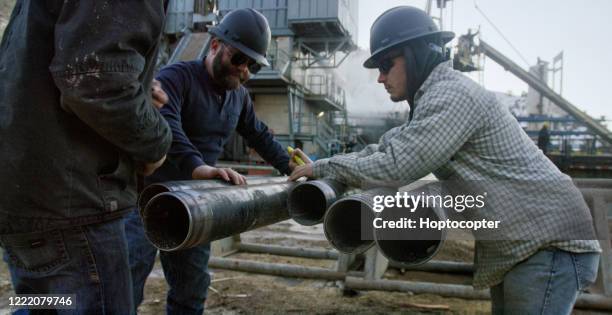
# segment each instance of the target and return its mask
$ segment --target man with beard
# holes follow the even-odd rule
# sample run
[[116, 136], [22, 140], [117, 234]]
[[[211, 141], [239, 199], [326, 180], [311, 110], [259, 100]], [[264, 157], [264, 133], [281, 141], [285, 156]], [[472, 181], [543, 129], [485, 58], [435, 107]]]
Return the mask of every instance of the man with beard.
[[[202, 60], [178, 63], [163, 68], [157, 77], [168, 97], [168, 103], [159, 110], [172, 128], [173, 140], [166, 162], [151, 176], [144, 179], [146, 184], [164, 181], [220, 178], [237, 185], [246, 183], [245, 177], [228, 168], [216, 168], [215, 164], [223, 149], [224, 144], [234, 130], [244, 137], [247, 143], [251, 147], [283, 174], [289, 174], [295, 165], [289, 162], [289, 157], [280, 144], [274, 140], [266, 125], [257, 119], [248, 91], [242, 84], [262, 67], [269, 65], [265, 57], [271, 36], [266, 17], [252, 9], [239, 9], [231, 12], [215, 27], [210, 30], [212, 36], [209, 54]], [[207, 270], [210, 246], [206, 244], [195, 248], [174, 252], [161, 252], [160, 257], [166, 278], [170, 288], [167, 299], [167, 313], [172, 314], [202, 314], [210, 280]], [[128, 239], [135, 305], [136, 307], [142, 302], [144, 283], [154, 264], [157, 249], [150, 244], [145, 237], [142, 223], [137, 211], [133, 211], [126, 220], [126, 231]]]

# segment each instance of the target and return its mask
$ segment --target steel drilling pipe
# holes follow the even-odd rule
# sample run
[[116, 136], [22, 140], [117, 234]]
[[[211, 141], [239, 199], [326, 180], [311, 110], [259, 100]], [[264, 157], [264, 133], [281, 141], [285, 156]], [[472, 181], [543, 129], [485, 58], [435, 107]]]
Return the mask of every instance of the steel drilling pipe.
[[324, 219], [324, 232], [327, 239], [334, 248], [343, 253], [354, 254], [362, 253], [374, 245], [372, 221], [375, 217], [373, 198], [378, 195], [387, 195], [394, 194], [397, 190], [388, 188], [377, 188], [341, 198], [331, 205], [325, 214]]
[[[338, 252], [334, 250], [306, 248], [302, 247], [290, 247], [274, 245], [267, 245], [252, 243], [245, 243], [241, 242], [236, 245], [236, 249], [242, 252], [256, 253], [260, 253], [273, 255], [320, 259], [337, 260], [339, 256]], [[418, 271], [447, 273], [464, 274], [473, 274], [474, 268], [473, 264], [463, 262], [431, 260], [426, 263], [418, 266], [399, 263], [397, 262], [390, 262], [389, 267], [400, 269], [414, 270]]]
[[[400, 263], [404, 266], [413, 266], [425, 263], [435, 256], [442, 246], [446, 237], [446, 229], [432, 231], [428, 231], [422, 234], [420, 229], [404, 229], [400, 232], [382, 229], [374, 229], [374, 236], [375, 242], [382, 254], [391, 261]], [[396, 214], [388, 214], [390, 209], [386, 209], [385, 213], [381, 213], [380, 217], [387, 221], [400, 221], [404, 216], [398, 214], [398, 209], [391, 209]], [[412, 216], [418, 219], [425, 218], [434, 221], [444, 221], [435, 211], [431, 211], [420, 209], [424, 216]], [[405, 213], [405, 209], [401, 209], [403, 213]]]
[[[420, 265], [427, 262], [435, 256], [442, 246], [446, 238], [447, 229], [437, 229], [419, 228], [419, 222], [427, 220], [430, 221], [445, 221], [447, 217], [443, 209], [438, 207], [425, 207], [420, 205], [415, 209], [408, 209], [400, 207], [387, 207], [381, 212], [377, 213], [377, 220], [380, 222], [405, 222], [410, 219], [416, 222], [413, 228], [408, 227], [396, 228], [374, 228], [374, 240], [381, 253], [391, 261], [400, 263], [405, 266], [413, 266]], [[407, 192], [402, 192], [408, 196], [423, 194], [427, 195], [431, 193], [428, 187], [433, 187], [438, 184], [434, 184], [426, 185]]]
[[229, 236], [288, 219], [287, 202], [288, 192], [296, 183], [285, 182], [284, 183], [247, 186], [236, 186], [206, 191], [187, 190], [161, 193], [150, 200], [143, 213], [143, 220], [146, 236], [159, 250], [172, 251], [193, 247]]
[[[405, 266], [417, 265], [427, 262], [438, 252], [446, 238], [446, 230], [409, 228], [374, 228], [374, 219], [388, 222], [393, 221], [397, 222], [409, 218], [416, 221], [423, 219], [433, 221], [446, 221], [446, 216], [442, 208], [430, 208], [420, 207], [413, 211], [409, 209], [398, 207], [385, 207], [382, 212], [375, 211], [374, 196], [391, 196], [396, 195], [396, 190], [388, 188], [378, 188], [361, 193], [345, 197], [335, 202], [326, 213], [324, 220], [324, 232], [333, 247], [341, 252], [353, 254], [362, 253], [376, 243], [383, 255], [392, 261], [401, 263]], [[427, 184], [416, 188], [410, 191], [401, 193], [409, 196], [414, 194], [429, 193], [431, 185]]]
[[[161, 182], [152, 184], [148, 186], [140, 193], [138, 201], [138, 206], [141, 212], [150, 200], [157, 195], [166, 192], [186, 190], [203, 190], [230, 187], [233, 185], [232, 184], [220, 179], [215, 179], [213, 180], [198, 180], [176, 181]], [[256, 185], [278, 183], [282, 183], [287, 181], [287, 176], [247, 176], [247, 185]]]
[[322, 222], [326, 211], [346, 190], [346, 186], [336, 181], [327, 179], [313, 180], [299, 183], [290, 191], [288, 201], [288, 207], [290, 216], [298, 223], [302, 225], [310, 226], [318, 224]]
[[271, 275], [285, 277], [311, 278], [315, 279], [336, 280], [343, 280], [346, 275], [345, 273], [332, 270], [325, 268], [275, 263], [265, 263], [239, 259], [211, 257], [209, 261], [209, 267], [230, 270], [234, 270], [252, 273], [266, 274]]

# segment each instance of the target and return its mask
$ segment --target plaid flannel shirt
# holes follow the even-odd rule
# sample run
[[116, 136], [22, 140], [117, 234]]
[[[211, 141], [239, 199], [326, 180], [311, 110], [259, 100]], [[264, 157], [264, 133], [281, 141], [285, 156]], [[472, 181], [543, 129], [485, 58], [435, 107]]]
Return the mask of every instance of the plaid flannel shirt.
[[[600, 252], [589, 210], [579, 191], [568, 176], [560, 172], [529, 138], [509, 111], [499, 103], [494, 95], [454, 69], [450, 61], [437, 66], [422, 85], [415, 97], [416, 108], [412, 120], [385, 133], [377, 144], [369, 145], [361, 151], [316, 161], [313, 166], [314, 177], [330, 177], [353, 186], [362, 187], [393, 184], [400, 187], [432, 173], [441, 180], [477, 181], [480, 186], [489, 188], [486, 208], [464, 211], [464, 216], [471, 220], [500, 220], [500, 228], [494, 231], [495, 235], [475, 232], [476, 242], [474, 286], [479, 289], [493, 286], [503, 281], [504, 275], [514, 266], [544, 248], [557, 248], [572, 252]], [[567, 235], [580, 235], [584, 238], [573, 238]]]

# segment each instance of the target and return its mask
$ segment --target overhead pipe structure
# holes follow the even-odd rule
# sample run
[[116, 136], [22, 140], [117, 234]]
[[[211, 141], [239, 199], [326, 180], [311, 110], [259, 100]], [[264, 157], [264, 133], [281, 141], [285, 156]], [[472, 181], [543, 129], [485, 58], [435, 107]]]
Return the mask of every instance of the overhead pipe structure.
[[161, 193], [151, 199], [143, 212], [143, 220], [146, 236], [159, 250], [172, 251], [193, 247], [229, 236], [288, 219], [287, 202], [288, 192], [296, 183], [290, 182], [283, 183], [242, 186], [235, 186], [224, 188], [208, 190], [186, 190]]
[[579, 109], [549, 87], [543, 82], [525, 70], [481, 39], [478, 48], [482, 52], [488, 57], [502, 66], [504, 69], [509, 71], [538, 91], [541, 95], [549, 99], [556, 105], [585, 125], [594, 133], [600, 137], [605, 142], [612, 144], [612, 133], [603, 125]]
[[[230, 183], [219, 179], [215, 179], [211, 180], [198, 180], [176, 181], [161, 182], [152, 184], [146, 187], [140, 194], [138, 201], [138, 206], [141, 212], [142, 212], [150, 200], [157, 195], [166, 192], [189, 190], [203, 190], [220, 188], [234, 186]], [[247, 176], [247, 185], [256, 185], [278, 183], [282, 183], [287, 181], [288, 177], [284, 176]]]
[[346, 186], [336, 181], [327, 179], [313, 180], [299, 183], [290, 191], [288, 201], [288, 207], [290, 216], [298, 223], [302, 225], [310, 226], [318, 224], [322, 222], [326, 211], [346, 190]]

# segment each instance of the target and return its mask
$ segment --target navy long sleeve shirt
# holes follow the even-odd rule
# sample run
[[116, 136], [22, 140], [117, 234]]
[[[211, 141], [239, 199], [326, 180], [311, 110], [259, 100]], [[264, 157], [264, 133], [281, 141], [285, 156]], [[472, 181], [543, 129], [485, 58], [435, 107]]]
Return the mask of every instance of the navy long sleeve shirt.
[[170, 101], [160, 109], [172, 130], [173, 141], [165, 163], [150, 177], [146, 179], [148, 183], [163, 181], [192, 179], [191, 175], [194, 169], [204, 164], [214, 166], [223, 150], [224, 145], [234, 130], [244, 137], [249, 147], [253, 148], [268, 162], [285, 175], [290, 173], [288, 155], [280, 144], [274, 139], [267, 126], [256, 117], [251, 99], [246, 88], [242, 86], [235, 90], [225, 91], [225, 95], [221, 95], [214, 89], [203, 60], [182, 62], [164, 67], [157, 76]]

